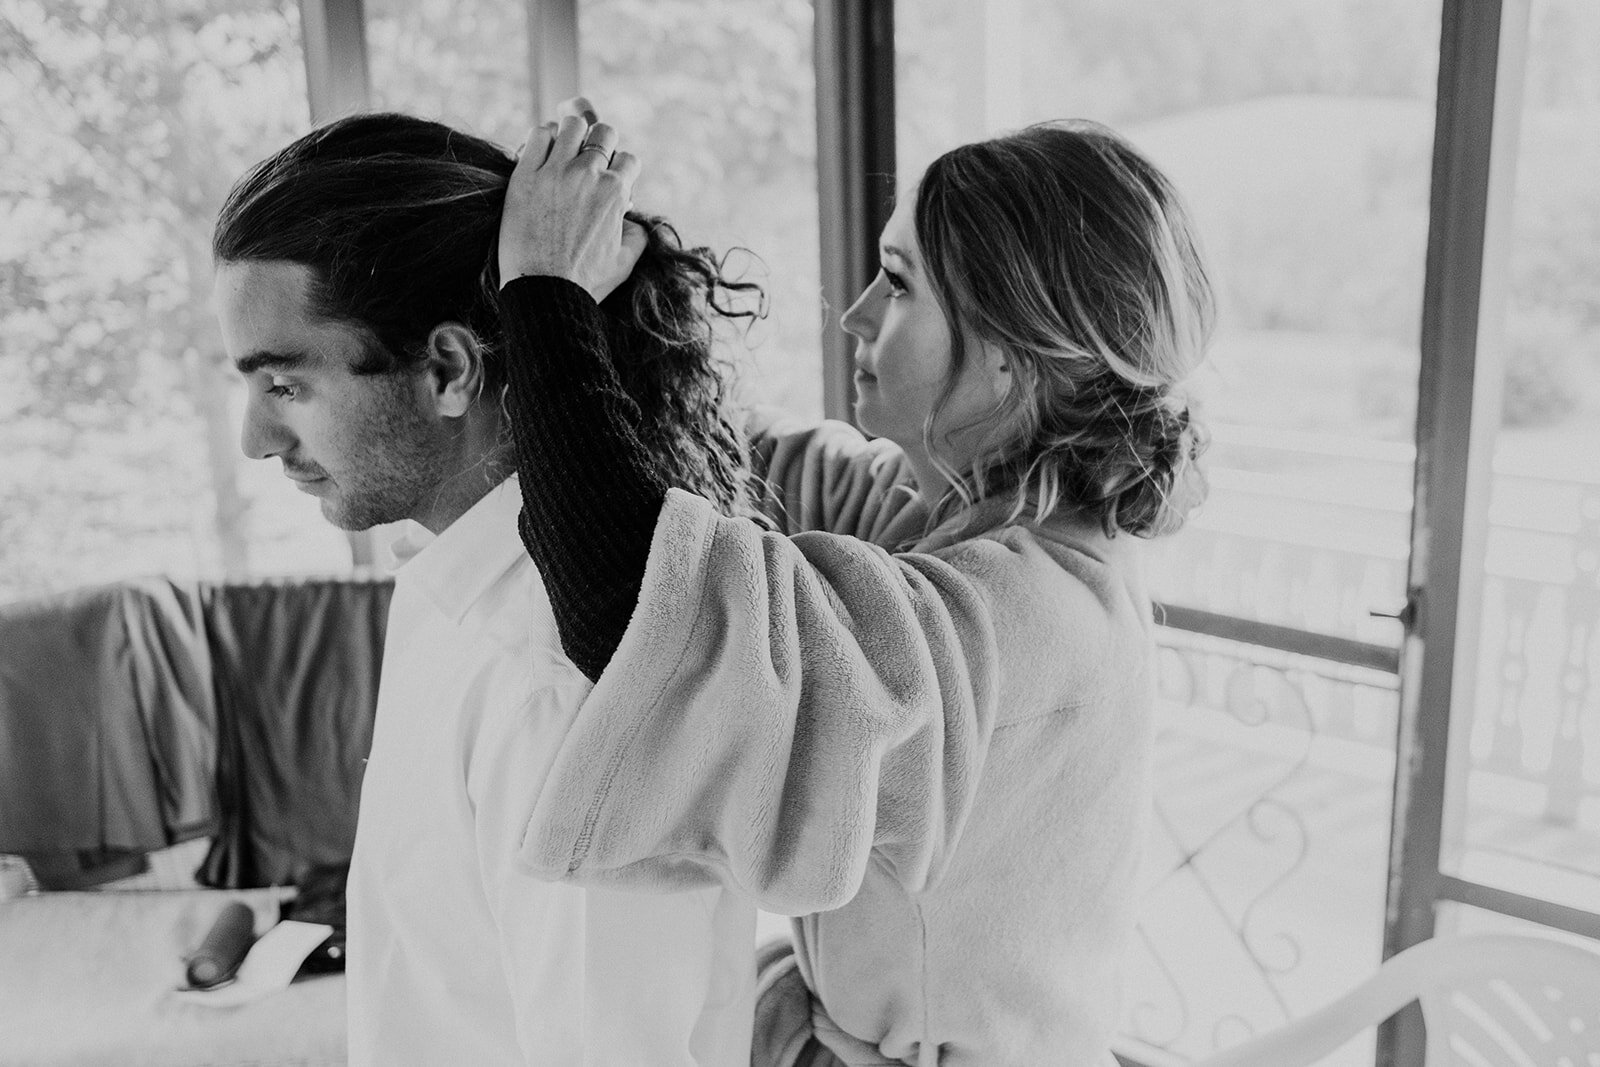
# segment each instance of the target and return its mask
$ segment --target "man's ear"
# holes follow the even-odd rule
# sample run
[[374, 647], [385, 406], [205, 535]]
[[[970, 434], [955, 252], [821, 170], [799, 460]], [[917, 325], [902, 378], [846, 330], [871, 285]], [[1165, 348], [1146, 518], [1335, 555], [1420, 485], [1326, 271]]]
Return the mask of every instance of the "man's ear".
[[465, 414], [481, 394], [484, 384], [483, 346], [471, 329], [458, 322], [443, 322], [433, 328], [427, 342], [427, 367], [430, 389], [438, 415], [446, 417], [459, 417]]

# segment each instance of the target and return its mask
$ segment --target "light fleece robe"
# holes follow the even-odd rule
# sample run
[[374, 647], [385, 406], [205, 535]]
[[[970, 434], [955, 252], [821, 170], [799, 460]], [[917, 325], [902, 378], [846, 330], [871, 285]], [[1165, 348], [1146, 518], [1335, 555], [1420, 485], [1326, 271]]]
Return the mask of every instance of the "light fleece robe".
[[796, 920], [797, 960], [813, 996], [818, 1036], [848, 1064], [980, 1065], [1104, 1064], [1114, 1023], [1147, 805], [1152, 699], [1151, 612], [1132, 536], [1105, 537], [1096, 524], [1070, 519], [1001, 527], [961, 541], [935, 535], [899, 554], [881, 547], [920, 527], [919, 505], [906, 501], [907, 464], [890, 443], [867, 441], [841, 422], [775, 432], [759, 442], [787, 519], [782, 532], [719, 516], [705, 500], [673, 489], [659, 517], [639, 603], [623, 640], [564, 740], [523, 841], [523, 860], [541, 877], [656, 888], [717, 878]]

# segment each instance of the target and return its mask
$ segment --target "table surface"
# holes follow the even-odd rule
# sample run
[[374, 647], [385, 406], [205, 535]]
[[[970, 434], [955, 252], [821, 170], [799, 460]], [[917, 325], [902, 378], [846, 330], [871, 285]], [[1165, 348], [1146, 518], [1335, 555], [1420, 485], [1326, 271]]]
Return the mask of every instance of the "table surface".
[[198, 946], [225, 903], [242, 899], [256, 912], [258, 935], [276, 921], [283, 890], [211, 890], [41, 893], [0, 902], [0, 1067], [26, 1064], [36, 1067], [221, 1067], [225, 1065], [329, 1067], [346, 1063], [344, 978], [341, 974], [303, 979], [260, 1002], [230, 1009], [189, 1004], [171, 994], [184, 980], [183, 956]]

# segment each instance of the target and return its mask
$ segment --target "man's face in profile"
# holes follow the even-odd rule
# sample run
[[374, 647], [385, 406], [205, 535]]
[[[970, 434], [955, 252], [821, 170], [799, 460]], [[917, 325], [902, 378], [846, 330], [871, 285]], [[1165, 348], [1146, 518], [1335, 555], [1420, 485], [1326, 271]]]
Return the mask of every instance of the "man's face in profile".
[[241, 437], [242, 450], [253, 459], [279, 458], [285, 474], [303, 491], [319, 498], [324, 518], [342, 529], [355, 530], [420, 515], [443, 479], [446, 428], [427, 403], [427, 375], [401, 371], [377, 374], [355, 374], [370, 341], [355, 327], [317, 315], [310, 300], [313, 272], [302, 264], [283, 261], [246, 261], [218, 265], [213, 299], [227, 353], [247, 382], [248, 394]]

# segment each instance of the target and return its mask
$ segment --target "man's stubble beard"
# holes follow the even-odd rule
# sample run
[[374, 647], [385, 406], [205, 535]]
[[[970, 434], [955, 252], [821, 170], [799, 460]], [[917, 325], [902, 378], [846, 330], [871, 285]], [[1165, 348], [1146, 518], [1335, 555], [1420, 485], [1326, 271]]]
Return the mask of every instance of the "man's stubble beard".
[[452, 454], [450, 434], [415, 408], [413, 396], [403, 386], [394, 390], [357, 431], [366, 443], [355, 456], [350, 468], [333, 479], [334, 492], [320, 501], [323, 517], [338, 529], [353, 532], [425, 515], [447, 478]]

